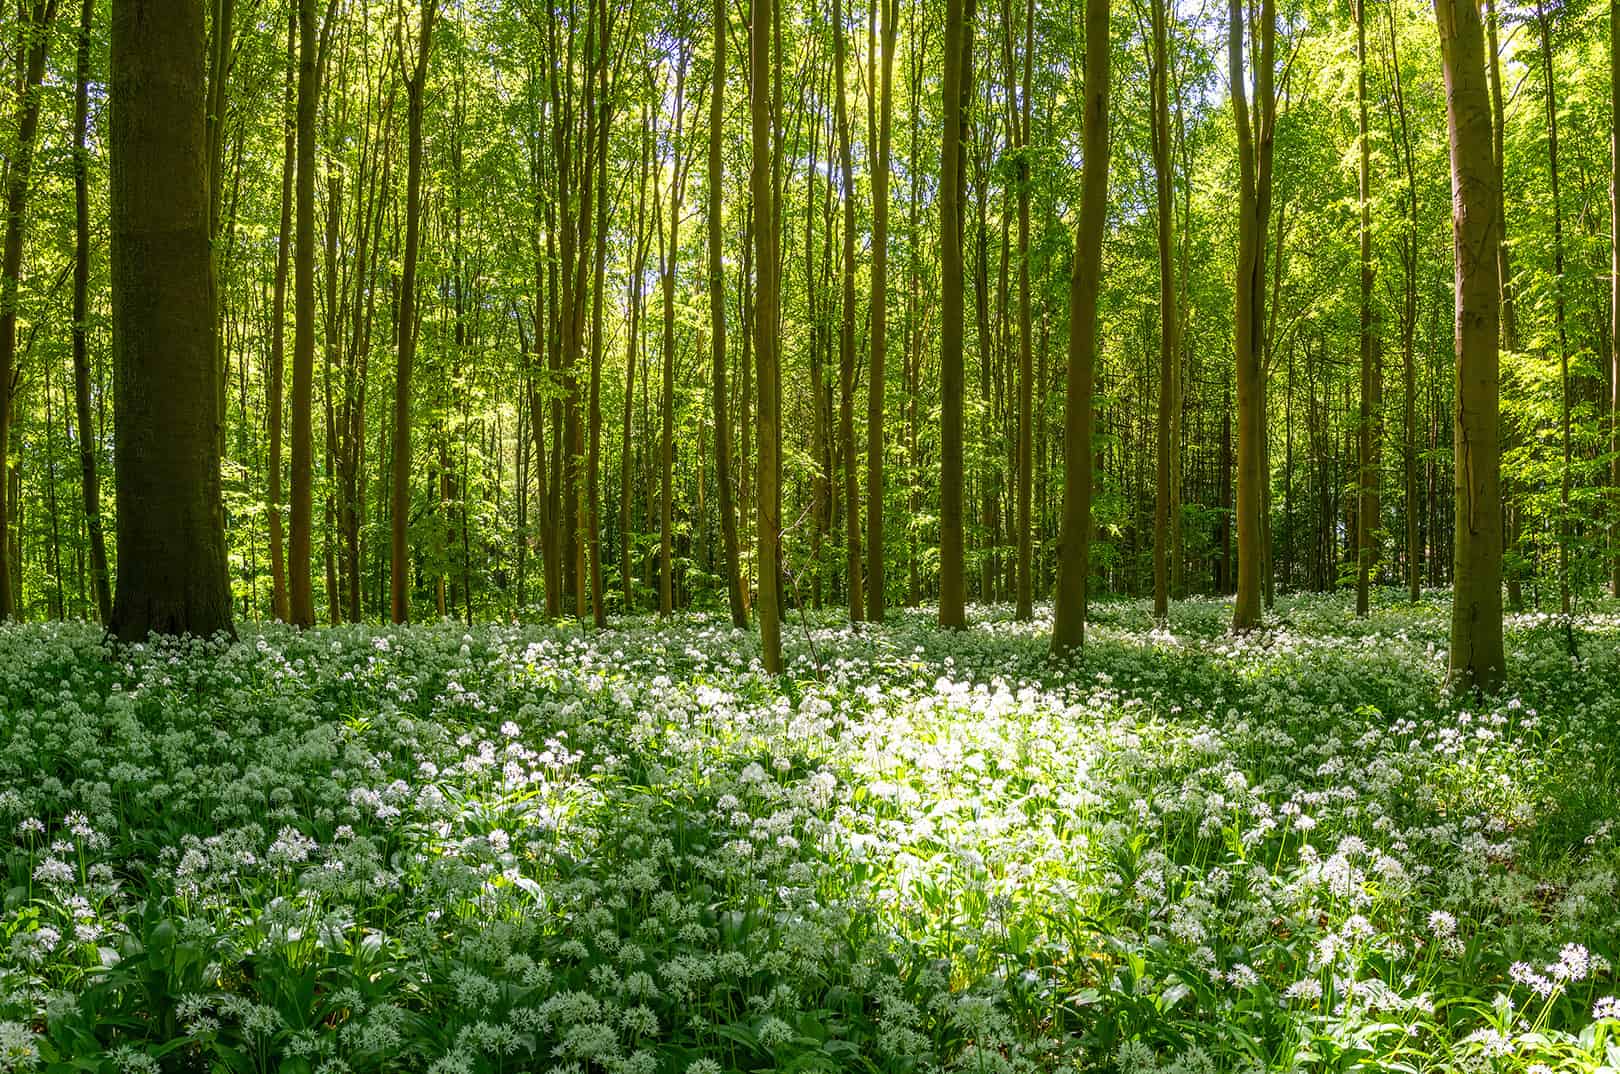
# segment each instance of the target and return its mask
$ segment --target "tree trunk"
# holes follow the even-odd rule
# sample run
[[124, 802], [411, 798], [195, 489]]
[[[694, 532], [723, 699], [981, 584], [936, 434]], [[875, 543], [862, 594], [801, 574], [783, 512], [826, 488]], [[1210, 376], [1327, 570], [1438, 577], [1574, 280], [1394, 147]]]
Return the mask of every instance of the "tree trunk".
[[1269, 219], [1271, 148], [1275, 108], [1272, 84], [1275, 13], [1275, 0], [1261, 0], [1252, 117], [1247, 94], [1242, 52], [1244, 27], [1243, 4], [1234, 0], [1229, 7], [1229, 74], [1237, 132], [1239, 167], [1239, 234], [1235, 292], [1234, 345], [1237, 391], [1236, 527], [1238, 568], [1232, 629], [1242, 633], [1260, 624], [1263, 552], [1264, 412], [1265, 227]]
[[893, 62], [899, 22], [899, 0], [876, 0], [879, 8], [881, 49], [876, 160], [872, 174], [872, 253], [870, 315], [871, 323], [867, 423], [867, 573], [866, 582], [867, 618], [874, 622], [883, 622], [885, 612], [884, 533], [884, 421], [887, 338], [888, 183], [891, 158], [891, 137], [893, 102]]
[[853, 417], [855, 369], [854, 341], [855, 305], [855, 197], [845, 83], [846, 52], [844, 18], [841, 0], [833, 0], [835, 95], [835, 120], [837, 131], [843, 214], [842, 245], [842, 277], [839, 338], [840, 405], [839, 416], [839, 440], [844, 485], [847, 597], [851, 621], [861, 621], [866, 613], [863, 593], [859, 491]]
[[1563, 227], [1558, 159], [1558, 123], [1556, 85], [1553, 62], [1550, 19], [1545, 2], [1537, 4], [1536, 14], [1542, 40], [1542, 53], [1545, 90], [1546, 121], [1548, 125], [1548, 161], [1553, 218], [1553, 288], [1556, 328], [1558, 341], [1561, 395], [1560, 417], [1562, 456], [1559, 514], [1555, 531], [1558, 550], [1560, 613], [1567, 616], [1572, 608], [1569, 565], [1569, 545], [1573, 537], [1570, 527], [1572, 451], [1571, 428], [1571, 383], [1565, 313]]
[[1175, 473], [1179, 470], [1179, 381], [1180, 345], [1174, 255], [1174, 198], [1170, 143], [1168, 77], [1168, 23], [1172, 16], [1168, 0], [1152, 0], [1153, 68], [1151, 73], [1153, 117], [1151, 126], [1157, 201], [1157, 231], [1160, 289], [1160, 375], [1157, 430], [1157, 483], [1153, 553], [1155, 618], [1163, 622], [1168, 616], [1171, 575], [1169, 564], [1172, 541]]
[[939, 622], [942, 627], [957, 629], [965, 627], [965, 600], [963, 509], [963, 409], [964, 381], [963, 334], [962, 141], [968, 123], [966, 85], [971, 84], [972, 19], [964, 15], [963, 0], [946, 0], [940, 205], [942, 315], [940, 373], [941, 406], [940, 577]]
[[1369, 613], [1371, 576], [1375, 557], [1373, 543], [1378, 521], [1376, 506], [1376, 475], [1373, 464], [1374, 330], [1370, 184], [1370, 143], [1368, 129], [1365, 0], [1355, 0], [1357, 39], [1358, 171], [1360, 294], [1359, 322], [1360, 386], [1358, 437], [1358, 478], [1359, 500], [1356, 536], [1357, 559], [1356, 614], [1364, 619]]
[[110, 631], [123, 641], [142, 641], [152, 632], [209, 635], [232, 630], [216, 430], [220, 422], [206, 145], [205, 13], [201, 0], [169, 0], [159, 13], [142, 0], [121, 0], [112, 7], [111, 42], [110, 184], [118, 563], [120, 567]]
[[[422, 0], [420, 27], [413, 70], [405, 77], [408, 113], [408, 154], [406, 202], [406, 238], [401, 276], [397, 331], [397, 366], [393, 423], [393, 452], [390, 512], [390, 589], [391, 621], [398, 624], [409, 620], [409, 558], [407, 532], [410, 499], [411, 439], [411, 388], [416, 340], [416, 272], [420, 241], [421, 192], [425, 77], [432, 43], [432, 32], [437, 0]], [[403, 37], [403, 28], [396, 26], [396, 35]], [[399, 52], [399, 63], [404, 64], [403, 50]]]
[[1065, 486], [1060, 552], [1057, 569], [1052, 646], [1054, 653], [1084, 645], [1092, 520], [1094, 399], [1093, 387], [1097, 340], [1097, 305], [1100, 282], [1102, 240], [1106, 221], [1109, 143], [1110, 45], [1108, 0], [1086, 0], [1082, 200], [1080, 208], [1070, 286], [1070, 330], [1066, 387], [1064, 452]]
[[21, 33], [27, 49], [18, 66], [23, 79], [17, 94], [14, 149], [6, 171], [4, 247], [0, 247], [0, 621], [15, 614], [13, 543], [11, 532], [12, 494], [7, 457], [11, 444], [12, 394], [16, 380], [17, 323], [22, 255], [42, 94], [41, 87], [56, 0], [34, 0]]
[[675, 123], [672, 141], [673, 172], [669, 201], [669, 244], [661, 265], [663, 316], [662, 355], [660, 470], [660, 537], [659, 568], [660, 614], [666, 617], [673, 612], [673, 506], [675, 334], [675, 311], [674, 300], [676, 268], [679, 252], [679, 229], [684, 189], [683, 146], [684, 93], [687, 53], [683, 47], [677, 60], [676, 83], [674, 98]]
[[747, 613], [743, 598], [736, 511], [732, 482], [732, 434], [728, 410], [725, 290], [723, 203], [724, 170], [723, 163], [724, 104], [727, 62], [727, 31], [728, 9], [725, 0], [715, 0], [713, 11], [713, 45], [707, 177], [707, 230], [711, 335], [712, 389], [715, 430], [716, 478], [729, 609], [734, 627], [747, 627]]
[[312, 560], [312, 488], [313, 474], [312, 397], [315, 340], [314, 245], [315, 116], [318, 97], [316, 8], [314, 0], [298, 0], [299, 54], [296, 124], [296, 205], [294, 307], [294, 345], [292, 379], [291, 501], [288, 554], [290, 579], [289, 621], [303, 629], [314, 625], [311, 576]]
[[1453, 197], [1455, 280], [1456, 399], [1454, 429], [1454, 585], [1450, 643], [1450, 677], [1457, 687], [1490, 693], [1501, 683], [1504, 671], [1501, 580], [1502, 566], [1498, 373], [1499, 291], [1497, 250], [1500, 191], [1493, 162], [1491, 101], [1486, 86], [1483, 31], [1477, 0], [1435, 0], [1446, 87]]
[[75, 239], [72, 347], [73, 351], [75, 408], [83, 499], [88, 537], [91, 579], [99, 622], [107, 625], [111, 620], [111, 597], [100, 496], [96, 439], [92, 426], [90, 372], [88, 353], [88, 289], [91, 258], [88, 179], [88, 88], [90, 76], [90, 46], [94, 0], [81, 0], [75, 67], [74, 143]]
[[[1616, 494], [1615, 514], [1620, 516], [1620, 31], [1620, 0], [1610, 0], [1611, 147], [1610, 173], [1611, 217], [1611, 267], [1610, 350], [1611, 380], [1610, 440], [1611, 464], [1610, 483]], [[1616, 519], [1611, 529], [1614, 534], [1610, 585], [1612, 597], [1620, 598], [1620, 519]]]
[[758, 596], [762, 660], [768, 673], [780, 674], [783, 668], [781, 653], [778, 554], [780, 531], [780, 400], [778, 378], [776, 326], [778, 295], [778, 267], [773, 239], [775, 206], [772, 166], [772, 84], [775, 80], [772, 50], [773, 0], [754, 0], [751, 30], [751, 187], [755, 216], [755, 259], [758, 277], [753, 327], [758, 389]]

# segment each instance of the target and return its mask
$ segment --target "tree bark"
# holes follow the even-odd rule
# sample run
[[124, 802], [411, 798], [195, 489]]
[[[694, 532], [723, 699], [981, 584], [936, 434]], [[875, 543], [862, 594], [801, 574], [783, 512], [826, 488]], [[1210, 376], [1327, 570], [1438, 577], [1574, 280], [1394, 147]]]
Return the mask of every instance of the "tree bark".
[[1500, 477], [1498, 346], [1500, 296], [1497, 253], [1500, 191], [1493, 162], [1491, 101], [1486, 84], [1483, 29], [1477, 0], [1435, 0], [1446, 88], [1452, 182], [1455, 273], [1456, 401], [1454, 415], [1454, 567], [1449, 676], [1457, 688], [1490, 693], [1501, 683], [1504, 672], [1502, 625], [1502, 533]]
[[839, 417], [839, 440], [843, 474], [845, 517], [847, 596], [850, 619], [859, 622], [865, 615], [862, 573], [860, 506], [853, 417], [855, 368], [854, 342], [855, 304], [855, 197], [846, 96], [846, 56], [844, 15], [841, 0], [833, 0], [835, 95], [835, 120], [837, 131], [843, 213], [841, 295], [839, 337], [840, 406]]
[[201, 0], [168, 0], [158, 12], [147, 0], [119, 0], [111, 10], [110, 183], [118, 564], [119, 570], [110, 631], [123, 641], [141, 641], [153, 632], [207, 635], [232, 631], [218, 456], [219, 399], [206, 133], [205, 14]]
[[728, 410], [727, 365], [727, 335], [723, 249], [724, 228], [723, 197], [724, 175], [722, 154], [725, 112], [724, 108], [727, 62], [727, 31], [728, 9], [725, 0], [715, 0], [712, 16], [713, 46], [707, 170], [707, 225], [713, 403], [715, 430], [716, 478], [729, 609], [734, 627], [747, 627], [747, 612], [743, 597], [736, 512], [732, 482], [732, 433]]
[[317, 83], [317, 21], [315, 0], [298, 0], [299, 56], [296, 122], [296, 205], [294, 305], [294, 345], [292, 379], [291, 501], [288, 556], [290, 572], [288, 618], [295, 626], [306, 628], [314, 625], [312, 586], [312, 503], [313, 469], [312, 397], [315, 341], [314, 240], [315, 116], [319, 90]]
[[90, 43], [95, 0], [81, 0], [75, 67], [74, 142], [75, 238], [72, 350], [73, 354], [75, 408], [83, 500], [88, 537], [91, 579], [99, 622], [107, 625], [111, 620], [112, 604], [100, 496], [97, 452], [91, 412], [90, 365], [88, 355], [88, 291], [91, 253], [90, 244], [88, 162], [88, 90], [90, 75]]
[[1178, 508], [1173, 496], [1176, 474], [1179, 470], [1179, 402], [1180, 330], [1175, 272], [1174, 198], [1170, 143], [1168, 75], [1168, 24], [1172, 16], [1168, 0], [1152, 0], [1153, 68], [1151, 75], [1153, 104], [1152, 143], [1156, 184], [1157, 233], [1160, 289], [1160, 375], [1157, 430], [1157, 480], [1153, 553], [1155, 618], [1163, 622], [1168, 616], [1170, 594], [1173, 514]]
[[1373, 287], [1374, 277], [1371, 240], [1370, 149], [1368, 126], [1366, 41], [1366, 0], [1354, 0], [1357, 37], [1358, 172], [1360, 295], [1359, 319], [1360, 391], [1358, 437], [1358, 479], [1359, 499], [1356, 534], [1357, 562], [1356, 615], [1364, 619], [1369, 613], [1371, 576], [1375, 557], [1374, 541], [1377, 528], [1376, 475], [1373, 459], [1374, 396], [1375, 392]]
[[964, 376], [963, 333], [962, 142], [968, 119], [965, 87], [971, 80], [972, 20], [964, 15], [963, 0], [947, 0], [944, 40], [943, 119], [940, 193], [940, 223], [942, 307], [940, 375], [941, 393], [940, 588], [939, 625], [957, 630], [966, 626], [965, 605], [963, 506], [963, 436]]
[[[408, 145], [407, 155], [406, 236], [401, 276], [397, 331], [397, 364], [393, 421], [393, 450], [390, 513], [390, 612], [392, 623], [403, 623], [409, 620], [409, 556], [407, 536], [410, 495], [412, 378], [416, 341], [416, 272], [420, 241], [420, 227], [425, 79], [432, 43], [432, 32], [437, 0], [422, 0], [419, 33], [413, 68], [406, 73]], [[402, 40], [404, 15], [401, 7], [396, 25], [396, 51], [402, 67], [405, 62]]]
[[1084, 645], [1091, 533], [1094, 468], [1092, 445], [1094, 424], [1093, 386], [1097, 339], [1097, 305], [1100, 283], [1102, 242], [1106, 219], [1109, 145], [1109, 108], [1111, 61], [1108, 0], [1086, 0], [1082, 195], [1070, 284], [1070, 331], [1066, 385], [1064, 452], [1065, 485], [1060, 552], [1057, 569], [1052, 647], [1056, 653]]
[[893, 103], [893, 62], [899, 22], [899, 0], [875, 0], [880, 10], [880, 34], [881, 48], [876, 159], [872, 175], [872, 253], [870, 315], [871, 322], [867, 422], [867, 542], [866, 613], [869, 620], [882, 623], [885, 613], [884, 466], [884, 421], [887, 342], [888, 185], [891, 162], [891, 138]]
[[780, 531], [780, 398], [778, 387], [776, 324], [778, 301], [778, 269], [773, 239], [775, 206], [772, 166], [772, 84], [775, 79], [772, 54], [773, 0], [754, 0], [751, 30], [751, 186], [756, 224], [754, 231], [756, 269], [758, 276], [753, 329], [758, 391], [758, 599], [762, 660], [767, 671], [779, 675], [783, 669], [781, 653], [778, 554]]

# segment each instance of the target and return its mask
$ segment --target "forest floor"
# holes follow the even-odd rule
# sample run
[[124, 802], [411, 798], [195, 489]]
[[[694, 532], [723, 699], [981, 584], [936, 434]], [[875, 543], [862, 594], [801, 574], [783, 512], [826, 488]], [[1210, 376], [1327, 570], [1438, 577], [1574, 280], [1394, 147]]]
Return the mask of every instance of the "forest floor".
[[100, 630], [80, 624], [0, 627], [0, 1071], [455, 1072], [992, 1071], [1612, 1070], [1620, 1065], [1620, 779], [1620, 607], [1605, 601], [1572, 621], [1521, 615], [1509, 623], [1510, 690], [1489, 706], [1444, 696], [1446, 594], [1410, 606], [1386, 590], [1365, 622], [1343, 597], [1283, 598], [1266, 633], [1234, 641], [1224, 602], [1178, 603], [1168, 631], [1154, 631], [1142, 602], [1098, 605], [1084, 658], [1056, 664], [1046, 656], [1047, 628], [992, 609], [950, 635], [923, 613], [898, 611], [884, 627], [793, 621], [783, 679], [759, 671], [753, 637], [714, 617], [632, 620], [600, 633], [574, 627], [244, 628], [239, 643], [104, 650]]

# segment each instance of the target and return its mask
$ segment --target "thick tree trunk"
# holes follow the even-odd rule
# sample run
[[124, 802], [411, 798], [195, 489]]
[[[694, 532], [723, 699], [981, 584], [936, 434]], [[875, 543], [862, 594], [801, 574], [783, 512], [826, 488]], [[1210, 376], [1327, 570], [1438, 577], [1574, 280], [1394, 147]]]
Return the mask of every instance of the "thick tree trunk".
[[1094, 477], [1092, 444], [1094, 423], [1093, 383], [1097, 341], [1097, 304], [1100, 282], [1102, 240], [1106, 219], [1109, 147], [1110, 45], [1108, 0], [1087, 0], [1086, 9], [1082, 196], [1070, 285], [1070, 332], [1066, 389], [1064, 450], [1065, 488], [1060, 551], [1057, 570], [1052, 647], [1056, 653], [1084, 644]]
[[1491, 692], [1501, 683], [1504, 671], [1502, 624], [1502, 533], [1500, 475], [1498, 348], [1500, 295], [1497, 252], [1500, 190], [1493, 164], [1491, 103], [1486, 83], [1483, 30], [1477, 0], [1435, 0], [1446, 88], [1453, 198], [1456, 322], [1456, 394], [1453, 450], [1455, 499], [1453, 604], [1450, 643], [1450, 677], [1458, 688]]
[[208, 635], [232, 629], [218, 454], [219, 401], [206, 144], [205, 14], [201, 0], [167, 0], [160, 12], [144, 0], [121, 0], [113, 5], [111, 32], [110, 182], [118, 564], [116, 596], [110, 630], [123, 641], [143, 641], [151, 632]]

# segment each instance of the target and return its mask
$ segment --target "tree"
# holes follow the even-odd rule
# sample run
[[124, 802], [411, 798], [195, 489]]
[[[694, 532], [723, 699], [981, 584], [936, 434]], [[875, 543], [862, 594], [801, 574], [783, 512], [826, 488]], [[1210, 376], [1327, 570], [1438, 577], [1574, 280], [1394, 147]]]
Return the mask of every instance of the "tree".
[[1087, 0], [1085, 20], [1085, 83], [1084, 87], [1082, 199], [1077, 226], [1069, 295], [1070, 329], [1065, 407], [1064, 469], [1065, 485], [1060, 554], [1057, 573], [1052, 646], [1055, 653], [1084, 645], [1092, 518], [1094, 398], [1093, 391], [1102, 242], [1106, 219], [1109, 145], [1108, 131], [1111, 60], [1108, 0]]
[[315, 0], [298, 0], [297, 15], [299, 42], [296, 123], [296, 205], [292, 414], [290, 537], [289, 545], [290, 577], [289, 621], [303, 629], [314, 625], [314, 612], [311, 577], [313, 459], [312, 404], [315, 344], [314, 235], [315, 121], [318, 98], [318, 33]]
[[285, 323], [286, 290], [292, 234], [294, 179], [297, 163], [297, 106], [295, 74], [298, 70], [297, 50], [301, 4], [289, 17], [283, 111], [283, 153], [280, 210], [271, 314], [272, 325], [266, 400], [268, 443], [266, 508], [272, 581], [272, 615], [285, 623], [290, 617], [286, 567], [286, 552], [281, 513], [282, 495]]
[[8, 502], [11, 484], [6, 463], [11, 441], [12, 392], [16, 377], [18, 305], [23, 248], [42, 95], [41, 88], [56, 0], [35, 0], [30, 7], [18, 6], [25, 16], [20, 28], [22, 45], [19, 67], [21, 81], [16, 99], [16, 145], [5, 171], [5, 223], [3, 244], [0, 248], [0, 621], [15, 614], [10, 519], [14, 509]]
[[779, 271], [771, 222], [775, 215], [773, 168], [772, 85], [776, 78], [772, 58], [773, 0], [754, 0], [750, 33], [751, 191], [755, 213], [754, 254], [757, 276], [753, 331], [758, 393], [758, 611], [760, 623], [762, 660], [768, 673], [782, 673], [778, 547], [781, 533], [780, 482], [780, 404], [776, 331]]
[[854, 343], [855, 305], [855, 197], [845, 79], [846, 56], [844, 16], [841, 0], [833, 0], [835, 95], [835, 108], [843, 213], [841, 295], [839, 334], [840, 408], [839, 415], [839, 452], [842, 464], [845, 519], [847, 594], [851, 621], [864, 619], [865, 609], [861, 572], [862, 568], [858, 466], [854, 433], [855, 347]]
[[1242, 632], [1260, 625], [1263, 504], [1265, 417], [1264, 342], [1265, 306], [1265, 230], [1270, 217], [1271, 161], [1276, 108], [1273, 92], [1275, 0], [1261, 0], [1258, 30], [1259, 40], [1254, 72], [1254, 110], [1251, 116], [1243, 59], [1244, 9], [1241, 0], [1229, 4], [1229, 74], [1239, 162], [1238, 214], [1239, 220], [1235, 293], [1234, 341], [1237, 393], [1237, 491], [1236, 516], [1238, 572], [1232, 629]]
[[92, 584], [98, 618], [104, 625], [111, 621], [111, 594], [100, 500], [99, 468], [92, 424], [91, 373], [88, 352], [88, 316], [90, 261], [88, 106], [90, 71], [90, 42], [95, 0], [81, 0], [75, 63], [74, 134], [74, 210], [75, 229], [72, 336], [75, 410], [81, 471], [81, 484], [89, 551]]
[[1366, 31], [1366, 0], [1354, 0], [1357, 40], [1358, 173], [1360, 294], [1359, 315], [1360, 395], [1358, 433], [1358, 474], [1356, 615], [1365, 618], [1369, 613], [1369, 587], [1376, 557], [1375, 543], [1378, 526], [1376, 471], [1374, 463], [1375, 381], [1372, 239], [1367, 88]]
[[876, 159], [872, 174], [872, 245], [867, 432], [867, 619], [882, 623], [885, 614], [884, 531], [884, 410], [886, 401], [888, 224], [889, 202], [888, 180], [891, 163], [891, 134], [893, 110], [893, 63], [899, 24], [899, 0], [875, 0], [881, 13], [881, 48]]
[[964, 15], [963, 0], [946, 0], [940, 196], [940, 224], [942, 313], [940, 367], [941, 419], [940, 450], [940, 583], [939, 624], [956, 630], [965, 626], [964, 535], [963, 530], [963, 414], [964, 374], [963, 347], [963, 250], [961, 201], [963, 186], [962, 142], [968, 121], [967, 84], [971, 84], [972, 18]]
[[1477, 0], [1436, 0], [1436, 13], [1447, 93], [1447, 111], [1453, 198], [1456, 388], [1454, 419], [1454, 585], [1450, 640], [1450, 676], [1456, 687], [1489, 693], [1500, 684], [1504, 671], [1502, 608], [1502, 522], [1501, 517], [1498, 366], [1499, 294], [1497, 274], [1499, 189], [1493, 162], [1491, 105], [1486, 86], [1483, 29]]
[[393, 422], [393, 455], [391, 471], [390, 526], [390, 613], [393, 623], [403, 623], [409, 620], [409, 554], [407, 542], [411, 462], [412, 377], [416, 343], [416, 274], [419, 251], [422, 196], [423, 113], [427, 67], [431, 49], [436, 0], [422, 0], [413, 65], [407, 69], [404, 44], [404, 10], [402, 0], [396, 10], [396, 53], [406, 88], [408, 141], [406, 196], [405, 200], [406, 236], [400, 283], [396, 340], [397, 360]]
[[119, 0], [113, 5], [111, 28], [110, 186], [118, 574], [110, 632], [123, 641], [140, 641], [153, 632], [210, 635], [232, 629], [216, 432], [219, 422], [208, 177], [206, 165], [205, 16], [201, 0], [168, 0], [158, 12], [148, 0]]
[[1180, 470], [1180, 413], [1180, 329], [1175, 272], [1174, 198], [1170, 143], [1168, 26], [1171, 16], [1168, 0], [1152, 0], [1151, 140], [1156, 184], [1157, 235], [1160, 291], [1159, 296], [1160, 348], [1157, 435], [1157, 482], [1154, 529], [1154, 616], [1161, 621], [1168, 617], [1171, 573], [1169, 563], [1173, 516], [1180, 508], [1174, 497], [1175, 475]]
[[728, 604], [733, 625], [741, 629], [747, 627], [747, 611], [743, 597], [736, 515], [732, 484], [732, 432], [728, 415], [727, 348], [723, 243], [723, 144], [727, 58], [727, 6], [725, 0], [715, 0], [713, 11], [713, 47], [707, 171], [707, 230], [711, 337], [712, 389], [715, 429], [716, 471]]
[[[1610, 0], [1610, 100], [1611, 106], [1610, 151], [1611, 238], [1610, 247], [1611, 287], [1609, 351], [1611, 370], [1610, 438], [1611, 466], [1610, 482], [1617, 495], [1616, 514], [1620, 516], [1620, 31], [1620, 0]], [[1620, 597], [1620, 540], [1616, 540], [1611, 572], [1611, 596]], [[1620, 522], [1615, 522], [1612, 530], [1620, 532]]]

